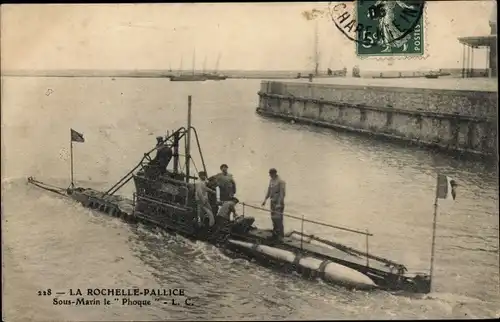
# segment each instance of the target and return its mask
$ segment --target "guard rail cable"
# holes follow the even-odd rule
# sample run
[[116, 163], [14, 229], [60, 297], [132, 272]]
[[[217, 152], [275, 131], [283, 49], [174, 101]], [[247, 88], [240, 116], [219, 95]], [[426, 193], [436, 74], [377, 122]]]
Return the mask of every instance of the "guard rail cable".
[[[392, 272], [393, 267], [398, 270], [398, 274], [402, 275], [408, 272], [407, 268], [403, 265], [397, 263], [378, 256], [372, 255], [368, 253], [368, 237], [374, 235], [367, 231], [365, 232], [357, 230], [306, 219], [295, 216], [289, 214], [283, 213], [283, 216], [302, 221], [302, 232], [296, 231], [295, 230], [287, 234], [288, 237], [296, 234], [301, 236], [301, 246], [304, 237], [309, 238], [309, 241], [304, 242], [309, 243], [314, 240], [354, 255], [359, 255], [364, 256], [368, 259], [373, 259], [383, 263], [390, 267]], [[303, 222], [307, 222], [323, 226], [346, 231], [358, 234], [365, 235], [367, 240], [367, 249], [365, 253], [350, 247], [330, 241], [324, 239], [313, 235], [304, 234], [303, 229]], [[65, 197], [68, 197], [67, 193], [67, 189], [62, 188], [41, 182], [32, 177], [28, 177], [27, 182], [45, 190], [50, 191]], [[259, 210], [268, 212], [272, 212], [268, 209], [252, 205], [245, 203], [241, 203], [243, 210], [245, 206]], [[146, 158], [147, 153], [138, 165], [131, 171], [129, 173], [133, 172], [142, 162]], [[421, 272], [411, 272], [414, 274], [425, 274]], [[153, 148], [150, 153], [155, 150]], [[135, 192], [134, 194], [134, 202], [135, 200]]]
[[[368, 230], [364, 231], [357, 230], [316, 221], [302, 218], [285, 213], [283, 213], [283, 216], [302, 221], [302, 231], [293, 231], [287, 235], [289, 236], [296, 234], [301, 236], [301, 245], [304, 237], [314, 240], [341, 250], [363, 256], [365, 256], [367, 260], [367, 267], [369, 267], [369, 259], [376, 260], [385, 264], [390, 267], [391, 266], [397, 269], [399, 274], [403, 274], [408, 271], [405, 266], [381, 257], [369, 254], [369, 244], [368, 240], [370, 236], [374, 236]], [[303, 225], [304, 221], [318, 225], [336, 229], [366, 236], [366, 251], [364, 252], [357, 250], [353, 248], [329, 241], [313, 235], [306, 235], [303, 231]], [[247, 207], [267, 212], [271, 212], [271, 210], [264, 208], [248, 204], [244, 202], [240, 204], [243, 206], [243, 215], [244, 213], [244, 208]]]

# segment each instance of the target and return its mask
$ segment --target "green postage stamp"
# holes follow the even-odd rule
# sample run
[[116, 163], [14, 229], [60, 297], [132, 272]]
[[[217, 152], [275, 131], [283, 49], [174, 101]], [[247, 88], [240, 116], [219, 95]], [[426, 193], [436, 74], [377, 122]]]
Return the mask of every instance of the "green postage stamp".
[[359, 0], [352, 2], [331, 2], [329, 6], [330, 15], [337, 28], [347, 37], [355, 42], [356, 52], [359, 57], [382, 56], [423, 56], [425, 47], [424, 20], [424, 7], [425, 1], [421, 0]]

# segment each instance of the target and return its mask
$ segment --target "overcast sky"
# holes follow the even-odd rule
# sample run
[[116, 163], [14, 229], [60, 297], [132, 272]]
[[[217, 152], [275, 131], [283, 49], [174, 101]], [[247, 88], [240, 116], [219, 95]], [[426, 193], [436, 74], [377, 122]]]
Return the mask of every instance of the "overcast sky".
[[[183, 56], [183, 69], [192, 68], [193, 53], [196, 49], [196, 66], [201, 70], [205, 56], [207, 68], [213, 68], [220, 52], [220, 69], [275, 70], [312, 69], [311, 57], [313, 52], [314, 22], [305, 20], [300, 14], [305, 10], [326, 8], [327, 3], [274, 3], [220, 4], [154, 4], [70, 5], [2, 5], [1, 16], [1, 60], [3, 69], [158, 69], [179, 68]], [[494, 9], [494, 0], [486, 1], [428, 1], [426, 13], [427, 26], [425, 30], [429, 58], [424, 60], [396, 61], [389, 68], [387, 62], [357, 59], [354, 44], [339, 31], [327, 17], [319, 21], [319, 38], [323, 69], [329, 65], [335, 69], [357, 65], [362, 69], [379, 70], [385, 68], [407, 70], [452, 67], [461, 67], [462, 48], [456, 37], [490, 34], [490, 28], [488, 22]], [[475, 67], [484, 68], [486, 63], [486, 52], [478, 50], [475, 56]]]

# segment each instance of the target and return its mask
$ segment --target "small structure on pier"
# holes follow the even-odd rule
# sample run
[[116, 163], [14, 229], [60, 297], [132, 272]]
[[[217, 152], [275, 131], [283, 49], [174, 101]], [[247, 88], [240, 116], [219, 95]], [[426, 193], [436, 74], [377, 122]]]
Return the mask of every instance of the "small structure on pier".
[[[497, 77], [497, 29], [496, 4], [489, 20], [489, 24], [491, 29], [490, 35], [466, 37], [458, 38], [459, 42], [463, 45], [462, 60], [462, 78], [471, 77]], [[474, 49], [478, 48], [486, 48], [487, 54], [487, 65], [486, 73], [474, 73]]]
[[359, 78], [360, 76], [360, 70], [358, 65], [355, 65], [352, 70], [352, 77]]

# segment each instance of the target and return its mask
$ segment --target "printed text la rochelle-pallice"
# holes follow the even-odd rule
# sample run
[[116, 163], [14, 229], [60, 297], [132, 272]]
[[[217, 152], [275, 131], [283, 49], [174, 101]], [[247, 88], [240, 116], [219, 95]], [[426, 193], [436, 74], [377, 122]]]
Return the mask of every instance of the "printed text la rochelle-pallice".
[[[83, 289], [77, 288], [71, 289], [66, 292], [54, 292], [50, 289], [38, 291], [38, 296], [56, 296], [53, 300], [53, 305], [95, 306], [105, 305], [120, 304], [126, 306], [150, 306], [154, 302], [160, 302], [169, 305], [175, 305], [194, 306], [193, 299], [186, 296], [184, 289], [180, 288], [157, 289], [149, 288], [139, 289], [141, 288], [91, 288]], [[64, 296], [74, 297], [72, 299], [60, 299]], [[137, 299], [137, 297], [149, 297], [153, 299]], [[106, 297], [101, 300], [95, 297]], [[183, 300], [177, 297], [185, 297]]]

